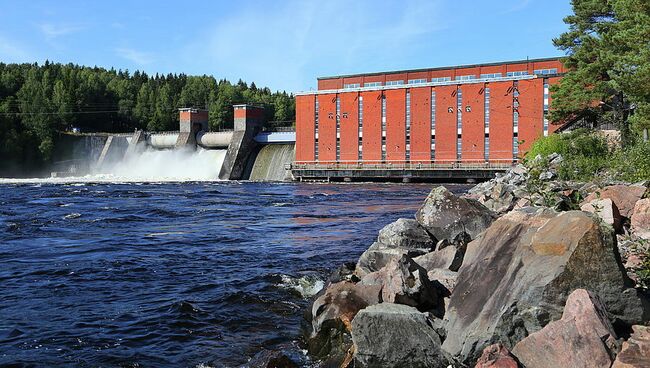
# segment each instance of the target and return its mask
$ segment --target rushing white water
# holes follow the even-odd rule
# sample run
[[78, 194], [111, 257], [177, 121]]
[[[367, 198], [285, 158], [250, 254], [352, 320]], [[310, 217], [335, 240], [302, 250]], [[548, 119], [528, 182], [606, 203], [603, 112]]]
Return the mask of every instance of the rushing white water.
[[191, 150], [161, 150], [147, 149], [147, 150], [127, 156], [121, 162], [111, 165], [108, 173], [117, 178], [133, 181], [204, 181], [217, 180], [227, 150], [211, 150], [199, 149], [195, 151]]
[[199, 148], [198, 150], [161, 150], [149, 149], [129, 155], [122, 160], [105, 164], [100, 170], [84, 176], [59, 177], [55, 178], [16, 179], [0, 179], [0, 183], [63, 183], [86, 182], [171, 182], [194, 181], [217, 181], [219, 173], [227, 150], [208, 150]]

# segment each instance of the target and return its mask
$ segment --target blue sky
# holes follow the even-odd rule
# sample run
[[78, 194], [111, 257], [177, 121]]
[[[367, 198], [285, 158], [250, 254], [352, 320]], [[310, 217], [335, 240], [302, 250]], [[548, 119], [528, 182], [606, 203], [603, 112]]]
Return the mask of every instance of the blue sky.
[[235, 81], [240, 79], [276, 90], [292, 92], [315, 89], [318, 76], [489, 62], [563, 55], [553, 47], [551, 39], [567, 29], [561, 19], [572, 11], [568, 0], [412, 0], [392, 1], [340, 0], [300, 1], [243, 0], [235, 1], [65, 1], [0, 1], [0, 62], [42, 62], [47, 59], [58, 62], [160, 73], [206, 74]]

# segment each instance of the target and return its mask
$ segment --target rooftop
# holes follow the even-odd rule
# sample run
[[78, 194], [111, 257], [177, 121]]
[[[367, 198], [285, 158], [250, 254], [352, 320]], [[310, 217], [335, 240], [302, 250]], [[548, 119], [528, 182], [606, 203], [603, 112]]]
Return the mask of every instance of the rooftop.
[[317, 80], [358, 77], [361, 76], [372, 76], [388, 74], [410, 73], [419, 72], [439, 70], [470, 68], [488, 66], [496, 66], [506, 64], [516, 64], [536, 62], [554, 61], [563, 58], [560, 56], [556, 57], [542, 58], [510, 61], [495, 62], [478, 64], [461, 65], [438, 67], [429, 68], [411, 69], [388, 71], [365, 73], [330, 76], [322, 77], [318, 77]]

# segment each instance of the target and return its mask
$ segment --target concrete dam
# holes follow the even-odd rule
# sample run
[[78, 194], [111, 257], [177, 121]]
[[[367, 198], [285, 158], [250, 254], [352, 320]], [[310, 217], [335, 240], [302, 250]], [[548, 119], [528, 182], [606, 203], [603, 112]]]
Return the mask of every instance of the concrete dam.
[[161, 132], [136, 131], [132, 133], [109, 134], [93, 133], [65, 138], [72, 141], [64, 144], [70, 151], [58, 157], [74, 157], [74, 160], [60, 160], [52, 176], [64, 176], [84, 174], [103, 175], [110, 177], [140, 180], [231, 180], [284, 181], [292, 179], [290, 168], [295, 156], [295, 133], [292, 128], [264, 129], [264, 111], [261, 107], [249, 105], [234, 105], [234, 129], [226, 131], [208, 131], [208, 111], [195, 109], [181, 109], [179, 131]]

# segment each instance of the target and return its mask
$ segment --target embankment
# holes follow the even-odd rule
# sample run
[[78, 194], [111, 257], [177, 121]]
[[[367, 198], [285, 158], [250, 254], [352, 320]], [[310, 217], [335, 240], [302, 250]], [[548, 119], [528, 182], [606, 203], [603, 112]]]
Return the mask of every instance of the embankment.
[[533, 177], [524, 166], [518, 166], [507, 173], [475, 187], [466, 195], [458, 197], [442, 187], [434, 188], [413, 218], [399, 220], [382, 228], [377, 239], [352, 267], [339, 269], [315, 299], [305, 318], [305, 344], [310, 355], [324, 367], [637, 367], [650, 367], [649, 297], [645, 278], [640, 277], [650, 235], [650, 199], [644, 199], [648, 190], [645, 184], [615, 184], [602, 187], [591, 183], [569, 183], [556, 181], [553, 166]]

